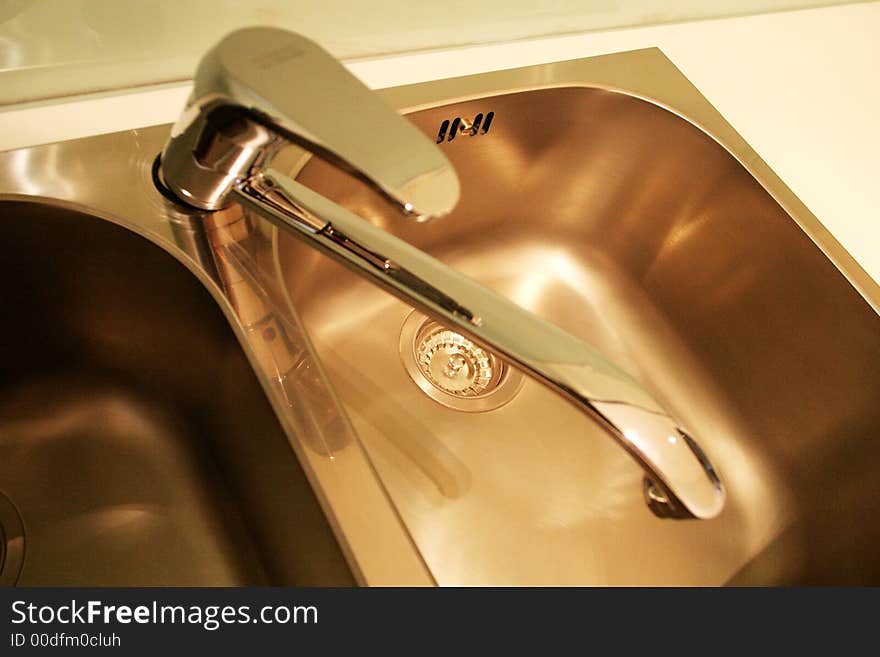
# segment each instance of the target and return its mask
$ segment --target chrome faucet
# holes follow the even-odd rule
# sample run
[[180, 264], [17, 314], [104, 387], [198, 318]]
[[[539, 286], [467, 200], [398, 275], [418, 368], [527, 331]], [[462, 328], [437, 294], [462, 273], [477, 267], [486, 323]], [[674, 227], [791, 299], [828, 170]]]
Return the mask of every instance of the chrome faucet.
[[290, 141], [359, 176], [400, 209], [403, 216], [422, 222], [449, 214], [459, 199], [459, 181], [451, 164], [433, 142], [387, 105], [319, 46], [301, 36], [273, 28], [247, 28], [228, 35], [203, 57], [195, 76], [193, 92], [161, 155], [161, 178], [168, 189], [184, 203], [205, 210], [217, 210], [237, 202], [293, 234], [395, 296], [493, 352], [576, 406], [629, 453], [645, 472], [644, 497], [653, 512], [662, 517], [709, 519], [721, 513], [726, 492], [713, 466], [697, 444], [643, 386], [588, 345], [288, 177], [268, 167], [275, 153]]

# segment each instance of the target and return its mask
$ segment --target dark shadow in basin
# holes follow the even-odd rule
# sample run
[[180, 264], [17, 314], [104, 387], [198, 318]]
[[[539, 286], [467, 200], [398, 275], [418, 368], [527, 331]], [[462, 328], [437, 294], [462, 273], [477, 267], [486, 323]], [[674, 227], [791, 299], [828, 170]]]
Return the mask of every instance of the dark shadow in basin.
[[0, 277], [4, 282], [0, 353], [0, 490], [19, 510], [25, 529], [25, 554], [18, 585], [351, 585], [355, 581], [301, 468], [230, 327], [212, 297], [183, 265], [147, 240], [111, 223], [70, 210], [29, 202], [5, 201], [0, 202]]

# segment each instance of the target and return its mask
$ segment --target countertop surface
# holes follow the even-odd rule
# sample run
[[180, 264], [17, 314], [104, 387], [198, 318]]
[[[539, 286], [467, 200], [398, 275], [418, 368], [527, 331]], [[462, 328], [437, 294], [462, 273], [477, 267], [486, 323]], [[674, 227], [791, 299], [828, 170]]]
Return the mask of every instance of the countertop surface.
[[[763, 15], [596, 32], [351, 62], [348, 67], [371, 87], [378, 88], [654, 46], [660, 47], [753, 147], [874, 279], [880, 282], [880, 205], [877, 200], [880, 148], [880, 1]], [[0, 112], [0, 151], [96, 134], [174, 122], [188, 93], [188, 85], [175, 85]]]

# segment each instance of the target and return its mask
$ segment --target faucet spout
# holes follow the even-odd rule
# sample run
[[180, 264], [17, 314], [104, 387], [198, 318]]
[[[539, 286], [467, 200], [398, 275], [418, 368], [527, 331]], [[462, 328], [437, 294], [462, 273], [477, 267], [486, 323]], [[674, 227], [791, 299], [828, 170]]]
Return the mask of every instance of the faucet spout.
[[[645, 472], [644, 494], [648, 506], [660, 517], [709, 519], [721, 513], [727, 495], [716, 470], [697, 443], [647, 389], [589, 345], [491, 291], [426, 254], [268, 166], [276, 150], [287, 141], [299, 143], [359, 175], [412, 216], [421, 219], [441, 216], [453, 208], [459, 196], [458, 179], [451, 165], [437, 147], [381, 101], [318, 46], [298, 36], [269, 28], [253, 28], [233, 33], [206, 55], [198, 70], [191, 99], [162, 154], [162, 177], [172, 192], [191, 205], [211, 211], [238, 202], [402, 300], [495, 353], [578, 408], [630, 454]], [[386, 139], [389, 129], [395, 134], [390, 146]]]

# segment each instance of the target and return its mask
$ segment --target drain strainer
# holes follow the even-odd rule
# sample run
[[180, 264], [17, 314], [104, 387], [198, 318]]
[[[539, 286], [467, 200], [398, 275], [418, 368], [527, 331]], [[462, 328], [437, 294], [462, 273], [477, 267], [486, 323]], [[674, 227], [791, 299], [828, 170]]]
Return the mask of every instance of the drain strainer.
[[432, 383], [443, 391], [453, 395], [465, 398], [477, 396], [483, 393], [489, 388], [500, 365], [495, 358], [470, 340], [459, 334], [447, 329], [438, 328], [417, 341], [417, 363], [421, 373]]
[[518, 392], [522, 384], [522, 374], [507, 366], [500, 358], [481, 347], [468, 338], [429, 319], [417, 311], [413, 311], [404, 322], [400, 339], [400, 350], [404, 366], [411, 379], [431, 398], [447, 407], [466, 412], [481, 412], [495, 409], [509, 402]]
[[11, 586], [15, 585], [19, 577], [24, 559], [25, 544], [24, 529], [20, 515], [14, 505], [4, 494], [0, 493], [0, 586]]

